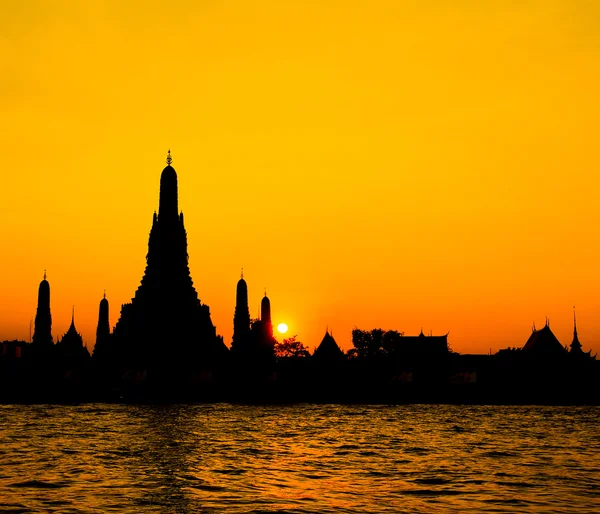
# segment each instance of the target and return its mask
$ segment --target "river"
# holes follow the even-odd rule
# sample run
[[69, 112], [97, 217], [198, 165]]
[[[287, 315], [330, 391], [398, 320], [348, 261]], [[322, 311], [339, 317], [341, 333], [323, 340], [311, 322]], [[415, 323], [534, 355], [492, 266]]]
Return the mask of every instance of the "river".
[[297, 513], [384, 512], [600, 512], [600, 407], [470, 406], [428, 405], [323, 405], [257, 406], [222, 404], [154, 405], [85, 404], [72, 406], [58, 405], [0, 405], [0, 512], [191, 512], [293, 512]]

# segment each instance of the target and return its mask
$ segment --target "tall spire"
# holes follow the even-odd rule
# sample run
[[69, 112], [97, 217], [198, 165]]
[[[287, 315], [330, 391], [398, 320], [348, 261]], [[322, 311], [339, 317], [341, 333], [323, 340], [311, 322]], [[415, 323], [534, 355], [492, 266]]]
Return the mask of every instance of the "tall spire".
[[271, 324], [271, 308], [270, 301], [266, 294], [266, 287], [265, 290], [265, 294], [261, 302], [261, 318], [260, 316], [261, 321]]
[[74, 326], [74, 304], [72, 307], [72, 319], [71, 326], [75, 327]]
[[260, 312], [261, 312], [260, 319], [265, 325], [265, 330], [269, 337], [273, 337], [273, 331], [271, 313], [271, 308], [270, 301], [266, 294], [266, 287], [265, 290], [265, 295], [262, 299], [261, 303]]
[[232, 349], [236, 352], [245, 351], [250, 343], [250, 317], [248, 301], [248, 291], [242, 268], [241, 273], [241, 277], [237, 284], [236, 297], [236, 304], [234, 314], [234, 329], [232, 341]]
[[187, 236], [178, 207], [178, 176], [172, 165], [170, 148], [167, 155], [167, 165], [163, 168], [160, 178], [160, 189], [158, 215], [150, 230], [145, 270], [141, 282], [131, 302], [123, 305], [108, 346], [115, 349], [115, 358], [120, 365], [145, 368], [151, 370], [161, 370], [156, 376], [157, 383], [170, 377], [185, 377], [187, 373], [195, 372], [222, 358], [228, 350], [221, 338], [216, 336], [216, 330], [211, 320], [209, 307], [200, 301], [191, 277], [188, 262]]
[[94, 349], [94, 357], [103, 358], [107, 356], [109, 351], [110, 337], [109, 312], [109, 304], [106, 298], [106, 290], [104, 290], [104, 295], [102, 300], [100, 301], [99, 308], [98, 322], [96, 334], [96, 343]]
[[39, 285], [38, 296], [38, 302], [34, 326], [34, 331], [32, 341], [34, 345], [50, 345], [54, 342], [51, 333], [51, 325], [52, 323], [50, 309], [50, 287], [48, 282], [46, 279], [46, 270], [44, 273], [44, 278]]
[[573, 308], [574, 330], [573, 335], [573, 339], [570, 345], [571, 349], [571, 352], [578, 353], [582, 352], [582, 346], [578, 338], [577, 328], [576, 325], [576, 320], [575, 305]]

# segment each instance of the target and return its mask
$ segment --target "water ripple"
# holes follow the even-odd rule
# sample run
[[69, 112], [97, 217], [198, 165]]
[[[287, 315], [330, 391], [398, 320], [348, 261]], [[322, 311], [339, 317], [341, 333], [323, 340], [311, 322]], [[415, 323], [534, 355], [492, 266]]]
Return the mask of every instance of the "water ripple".
[[42, 405], [0, 407], [0, 512], [233, 512], [340, 513], [371, 512], [600, 512], [598, 497], [600, 490], [600, 409], [596, 407], [376, 406], [319, 405], [261, 406], [219, 404], [203, 405], [112, 405], [92, 404], [76, 406]]

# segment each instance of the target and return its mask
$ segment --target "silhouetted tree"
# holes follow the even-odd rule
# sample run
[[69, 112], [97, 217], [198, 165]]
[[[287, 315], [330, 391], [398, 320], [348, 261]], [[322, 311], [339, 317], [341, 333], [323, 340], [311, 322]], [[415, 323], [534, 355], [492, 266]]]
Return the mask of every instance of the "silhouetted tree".
[[370, 331], [364, 331], [357, 328], [352, 329], [352, 341], [354, 348], [348, 351], [349, 358], [373, 358], [383, 353], [382, 344], [384, 331], [381, 329], [374, 329]]
[[348, 356], [352, 358], [360, 358], [367, 359], [386, 356], [392, 354], [398, 346], [403, 333], [396, 331], [385, 331], [381, 329], [374, 329], [370, 331], [364, 331], [357, 328], [352, 329], [352, 341], [354, 348], [348, 351]]
[[384, 332], [382, 339], [382, 347], [384, 351], [387, 355], [391, 355], [400, 347], [401, 339], [405, 333], [392, 330]]
[[292, 358], [305, 358], [310, 356], [309, 350], [305, 347], [303, 343], [297, 340], [297, 335], [284, 339], [282, 343], [276, 342], [275, 345], [275, 353], [276, 357], [281, 358], [289, 357]]

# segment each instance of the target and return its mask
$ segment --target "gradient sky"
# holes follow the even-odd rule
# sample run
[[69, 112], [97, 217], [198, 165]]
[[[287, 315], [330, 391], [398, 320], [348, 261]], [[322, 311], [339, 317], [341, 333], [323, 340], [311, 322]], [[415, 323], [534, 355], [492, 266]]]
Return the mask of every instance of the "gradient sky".
[[319, 343], [328, 325], [341, 347], [350, 349], [352, 327], [449, 333], [451, 348], [464, 353], [482, 353], [525, 344], [534, 321], [541, 328], [547, 315], [560, 342], [570, 344], [574, 304], [583, 348], [600, 353], [600, 143], [600, 2], [590, 0], [280, 1], [36, 1], [3, 2], [0, 8], [0, 153], [4, 161], [0, 194], [0, 339], [29, 338], [29, 322], [35, 315], [38, 284], [47, 268], [55, 337], [67, 331], [74, 303], [76, 325], [90, 347], [94, 344], [99, 302], [106, 288], [113, 327], [122, 303], [130, 301], [142, 277], [153, 211], [158, 208], [159, 179], [169, 147], [172, 151], [188, 236], [191, 272], [201, 300], [209, 305], [218, 333], [231, 343], [236, 282], [243, 266], [249, 287], [251, 316], [255, 316], [265, 287], [271, 299], [274, 322], [284, 321], [310, 349]]

